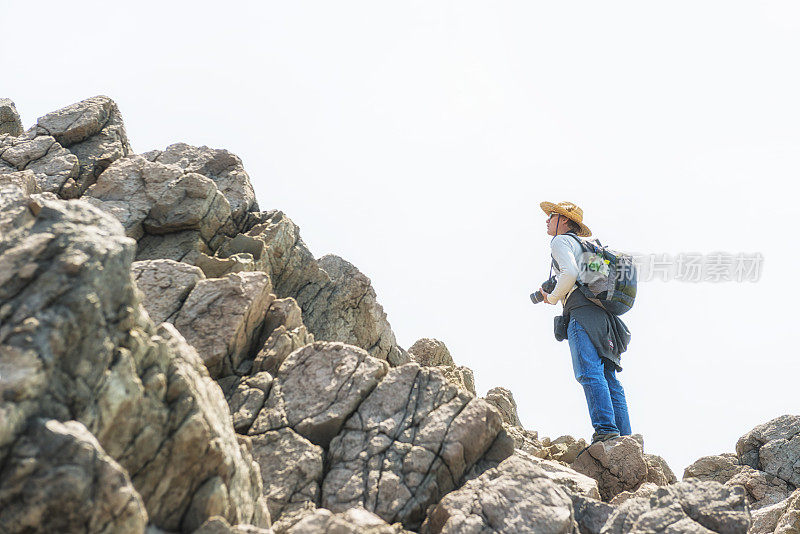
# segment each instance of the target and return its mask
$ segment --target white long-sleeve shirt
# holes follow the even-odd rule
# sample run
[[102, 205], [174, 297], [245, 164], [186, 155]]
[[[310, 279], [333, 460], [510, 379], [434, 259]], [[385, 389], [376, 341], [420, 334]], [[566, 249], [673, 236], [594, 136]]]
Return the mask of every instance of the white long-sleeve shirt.
[[555, 288], [547, 297], [549, 303], [554, 304], [561, 301], [563, 306], [576, 286], [576, 282], [579, 275], [579, 269], [578, 262], [583, 252], [582, 248], [576, 239], [568, 235], [562, 234], [554, 237], [551, 241], [551, 251], [552, 255], [559, 267], [557, 274], [557, 282]]

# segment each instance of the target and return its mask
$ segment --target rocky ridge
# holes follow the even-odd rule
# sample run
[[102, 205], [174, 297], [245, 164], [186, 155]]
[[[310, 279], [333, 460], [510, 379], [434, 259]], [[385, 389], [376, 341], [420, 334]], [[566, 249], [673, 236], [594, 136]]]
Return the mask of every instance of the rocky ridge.
[[241, 159], [225, 150], [179, 144], [141, 154], [132, 151], [117, 104], [100, 95], [43, 116], [26, 131], [11, 100], [0, 101], [0, 532], [393, 533], [408, 532], [731, 533], [800, 532], [800, 416], [785, 415], [745, 433], [733, 452], [700, 459], [686, 470], [680, 483], [661, 457], [645, 453], [641, 436], [629, 436], [591, 445], [567, 435], [552, 440], [522, 427], [511, 391], [498, 387], [477, 398], [471, 369], [456, 364], [443, 342], [423, 337], [406, 351], [398, 345], [368, 277], [339, 256], [314, 257], [300, 238], [300, 228], [279, 210], [260, 211]]

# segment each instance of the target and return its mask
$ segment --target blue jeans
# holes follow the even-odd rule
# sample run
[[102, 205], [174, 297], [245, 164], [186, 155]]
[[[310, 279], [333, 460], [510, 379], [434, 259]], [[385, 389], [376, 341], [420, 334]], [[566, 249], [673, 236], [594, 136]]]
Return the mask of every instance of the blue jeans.
[[623, 388], [617, 379], [614, 364], [605, 358], [601, 358], [582, 325], [574, 319], [570, 319], [567, 331], [575, 378], [583, 387], [586, 398], [592, 425], [598, 434], [617, 432], [621, 435], [631, 435], [631, 430], [627, 405]]

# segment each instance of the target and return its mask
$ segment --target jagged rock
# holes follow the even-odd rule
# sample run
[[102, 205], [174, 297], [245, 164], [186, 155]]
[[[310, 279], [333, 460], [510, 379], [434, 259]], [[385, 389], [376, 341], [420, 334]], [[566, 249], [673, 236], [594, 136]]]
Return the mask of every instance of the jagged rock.
[[559, 437], [552, 441], [548, 438], [545, 438], [542, 443], [542, 447], [547, 455], [542, 457], [567, 464], [574, 462], [578, 455], [586, 449], [587, 445], [586, 441], [582, 438], [576, 440], [573, 436], [567, 435]]
[[282, 515], [299, 516], [298, 512], [308, 512], [314, 510], [320, 496], [320, 486], [323, 475], [323, 448], [313, 444], [289, 428], [283, 428], [278, 430], [264, 433], [252, 437], [253, 454], [261, 469], [264, 491], [275, 530], [285, 530], [287, 525], [280, 526]]
[[316, 342], [294, 352], [283, 362], [276, 375], [267, 401], [248, 433], [254, 435], [273, 430], [289, 427], [315, 444], [326, 447], [339, 432], [345, 421], [359, 406], [386, 374], [388, 365], [384, 362], [372, 357], [362, 349], [341, 343], [325, 342]]
[[173, 320], [175, 316], [196, 284], [205, 277], [199, 268], [180, 262], [169, 260], [148, 260], [133, 262], [132, 267], [132, 273], [138, 289], [143, 293], [142, 303], [155, 324]]
[[542, 458], [549, 458], [547, 451], [544, 447], [543, 443], [538, 438], [538, 432], [527, 430], [520, 426], [514, 426], [505, 424], [504, 428], [507, 433], [514, 440], [515, 448], [537, 457]]
[[407, 351], [412, 355], [414, 360], [422, 366], [427, 366], [431, 367], [438, 366], [454, 366], [455, 364], [451, 355], [445, 344], [438, 340], [431, 338], [421, 338], [414, 343]]
[[558, 462], [551, 460], [542, 459], [521, 451], [516, 451], [515, 454], [522, 456], [542, 469], [548, 477], [562, 487], [567, 489], [572, 493], [599, 500], [601, 498], [598, 487], [597, 481], [592, 478], [582, 474]]
[[752, 524], [747, 534], [797, 534], [800, 530], [800, 488], [785, 499], [775, 504], [752, 511]]
[[0, 167], [0, 186], [5, 185], [14, 185], [19, 187], [26, 195], [30, 195], [40, 193], [41, 189], [38, 185], [35, 174], [31, 170], [19, 171], [5, 171]]
[[[97, 180], [86, 192], [86, 200], [117, 217], [125, 228], [127, 235], [141, 241], [146, 233], [150, 238], [142, 243], [144, 250], [162, 248], [163, 258], [188, 261], [201, 252], [209, 252], [219, 245], [224, 236], [234, 234], [236, 230], [232, 225], [230, 206], [213, 181], [197, 173], [183, 173], [181, 168], [150, 162], [142, 156], [129, 156], [115, 162], [99, 176]], [[155, 259], [149, 251], [146, 258], [137, 253], [137, 259]], [[197, 238], [201, 241], [198, 249]]]
[[737, 455], [742, 465], [748, 465], [753, 468], [782, 479], [794, 488], [800, 487], [800, 454], [800, 415], [785, 415], [758, 426], [740, 438], [736, 446]]
[[[256, 527], [252, 525], [236, 525], [232, 526], [222, 517], [218, 516], [214, 516], [202, 524], [193, 534], [273, 534], [273, 530]], [[150, 534], [150, 532], [145, 533]]]
[[692, 478], [704, 481], [713, 481], [721, 483], [725, 483], [741, 471], [741, 466], [736, 455], [732, 453], [725, 453], [720, 455], [706, 456], [699, 459], [685, 469], [683, 479], [686, 480]]
[[800, 489], [797, 489], [786, 501], [786, 506], [781, 516], [778, 520], [773, 534], [797, 534], [800, 530]]
[[543, 534], [548, 533], [578, 533], [578, 528], [574, 514], [572, 501], [569, 494], [557, 484], [528, 456], [515, 454], [477, 478], [469, 481], [460, 488], [446, 495], [430, 512], [420, 532], [428, 534], [473, 533]]
[[78, 158], [80, 168], [74, 187], [62, 188], [60, 194], [66, 198], [77, 198], [116, 160], [131, 153], [131, 148], [126, 135], [122, 118], [115, 101], [105, 96], [96, 96], [68, 106], [39, 118], [36, 124], [29, 133], [30, 137], [51, 136]]
[[570, 465], [573, 469], [596, 480], [603, 500], [608, 501], [621, 492], [636, 490], [643, 482], [647, 481], [648, 466], [639, 443], [631, 437], [625, 436], [610, 441], [594, 443]]
[[214, 256], [210, 256], [200, 251], [193, 261], [203, 272], [209, 278], [219, 278], [231, 273], [242, 272], [247, 272], [259, 270], [254, 260], [252, 255], [244, 253], [237, 253], [225, 258]]
[[267, 312], [262, 337], [264, 341], [260, 343], [261, 347], [254, 360], [253, 371], [265, 371], [275, 374], [289, 354], [298, 349], [314, 342], [314, 337], [308, 331], [302, 321], [302, 311], [293, 298], [274, 299]]
[[226, 150], [214, 149], [205, 146], [197, 147], [182, 143], [177, 143], [169, 146], [163, 151], [154, 151], [148, 152], [142, 155], [150, 161], [179, 167], [186, 173], [195, 173], [200, 174], [214, 181], [216, 186], [229, 202], [232, 216], [237, 225], [241, 228], [248, 212], [258, 210], [254, 191], [249, 178], [244, 169], [240, 158]]
[[501, 414], [504, 423], [514, 426], [522, 426], [518, 416], [516, 403], [510, 390], [502, 387], [498, 387], [488, 390], [486, 400], [497, 408]]
[[6, 98], [0, 98], [0, 135], [7, 134], [13, 136], [19, 136], [23, 134], [23, 129], [20, 118], [15, 106], [14, 102]]
[[9, 201], [0, 196], [3, 210], [22, 203], [28, 210], [24, 226], [3, 228], [0, 245], [0, 368], [17, 370], [17, 374], [4, 378], [0, 410], [5, 422], [0, 428], [0, 464], [6, 459], [10, 448], [32, 417], [79, 421], [96, 437], [103, 449], [129, 473], [134, 486], [141, 496], [153, 525], [168, 530], [192, 530], [212, 515], [222, 515], [232, 522], [269, 525], [257, 467], [236, 440], [221, 390], [209, 377], [198, 355], [167, 322], [156, 329], [138, 304], [130, 270], [136, 244], [125, 236], [119, 222], [82, 201], [65, 202], [45, 199], [15, 198]]
[[649, 498], [657, 490], [659, 486], [651, 482], [644, 482], [634, 491], [623, 491], [610, 500], [609, 504], [617, 506], [632, 498], [640, 498], [644, 497]]
[[42, 191], [51, 192], [61, 194], [66, 190], [74, 189], [79, 171], [79, 163], [77, 157], [61, 146], [52, 136], [42, 136], [31, 139], [26, 136], [15, 137], [8, 135], [0, 135], [0, 174], [10, 172], [27, 170], [33, 172]]
[[34, 419], [25, 433], [17, 440], [5, 461], [0, 479], [0, 531], [9, 534], [27, 532], [92, 532], [113, 534], [120, 533], [140, 534], [147, 523], [147, 513], [141, 498], [133, 487], [127, 473], [111, 458], [107, 455], [95, 438], [81, 423], [74, 421], [62, 423], [54, 420]]
[[417, 528], [423, 520], [426, 508], [458, 485], [461, 478], [487, 451], [494, 442], [502, 427], [500, 415], [490, 404], [450, 385], [441, 374], [430, 368], [421, 368], [415, 362], [391, 369], [347, 421], [341, 432], [331, 441], [328, 457], [329, 470], [323, 484], [322, 506], [336, 512], [360, 505], [389, 522], [401, 521], [406, 528]]
[[389, 525], [378, 516], [360, 507], [355, 507], [340, 513], [335, 514], [325, 509], [319, 509], [306, 517], [287, 531], [288, 534], [318, 534], [322, 533], [333, 534], [403, 534], [408, 532], [398, 525]]
[[231, 274], [222, 279], [207, 279], [198, 281], [175, 317], [174, 324], [192, 346], [198, 351], [212, 376], [216, 378], [233, 374], [247, 373], [249, 369], [239, 369], [251, 359], [263, 326], [266, 312], [273, 298], [269, 277], [261, 272]]
[[725, 484], [730, 486], [735, 485], [740, 485], [746, 490], [749, 504], [752, 510], [778, 503], [787, 498], [794, 488], [783, 480], [773, 475], [760, 471], [754, 469], [749, 466], [740, 466], [740, 471], [729, 479]]
[[677, 482], [677, 479], [673, 472], [664, 459], [658, 455], [648, 454], [644, 454], [644, 458], [647, 465], [647, 470], [646, 481], [660, 486], [670, 484]]
[[695, 479], [719, 482], [728, 485], [740, 485], [745, 488], [751, 510], [767, 507], [786, 499], [793, 489], [787, 482], [773, 475], [754, 469], [747, 465], [739, 464], [737, 456], [731, 453], [727, 453], [720, 455], [702, 457], [685, 469], [684, 480]]
[[474, 396], [476, 395], [473, 372], [469, 368], [462, 366], [436, 366], [431, 368], [437, 370], [442, 373], [448, 381], [450, 383], [460, 389], [467, 391]]
[[660, 487], [648, 498], [636, 498], [627, 500], [611, 515], [602, 530], [602, 534], [636, 534], [689, 533], [706, 534], [710, 533], [731, 534], [746, 534], [751, 523], [744, 493], [741, 487], [727, 487], [715, 482], [705, 482], [692, 479], [667, 486]]
[[[234, 428], [238, 433], [246, 434], [264, 404], [271, 387], [273, 380], [272, 376], [266, 372], [260, 372], [250, 376], [243, 377], [233, 376], [223, 378], [219, 382], [225, 393], [228, 404], [230, 408]], [[224, 381], [231, 381], [229, 385], [224, 384]]]
[[615, 509], [615, 507], [601, 501], [583, 496], [572, 492], [570, 495], [573, 505], [575, 519], [578, 524], [579, 530], [581, 534], [600, 534], [606, 522]]
[[[299, 236], [299, 228], [281, 212], [273, 211], [250, 215], [246, 235], [229, 240], [220, 246], [221, 254], [228, 255], [239, 252], [252, 253], [257, 266], [261, 265], [270, 274], [276, 295], [280, 298], [293, 297], [302, 309], [303, 321], [316, 340], [339, 341], [363, 348], [373, 356], [387, 361], [392, 365], [400, 365], [410, 360], [409, 354], [398, 346], [383, 309], [377, 302], [370, 280], [349, 263], [335, 256], [325, 256], [317, 262]], [[263, 256], [259, 255], [257, 241], [265, 245]]]

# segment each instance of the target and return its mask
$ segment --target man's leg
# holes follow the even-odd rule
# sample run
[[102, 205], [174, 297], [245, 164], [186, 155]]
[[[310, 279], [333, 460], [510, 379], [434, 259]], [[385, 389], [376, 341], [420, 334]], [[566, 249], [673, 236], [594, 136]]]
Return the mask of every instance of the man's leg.
[[616, 376], [616, 371], [613, 363], [609, 361], [604, 361], [605, 366], [604, 373], [609, 390], [615, 416], [615, 423], [621, 435], [631, 435], [631, 428], [625, 394], [622, 386]]
[[571, 319], [568, 326], [568, 338], [572, 359], [575, 378], [583, 387], [585, 394], [592, 424], [596, 434], [604, 434], [619, 433], [615, 420], [615, 415], [611, 397], [604, 373], [604, 365], [595, 348], [584, 329], [575, 319]]

